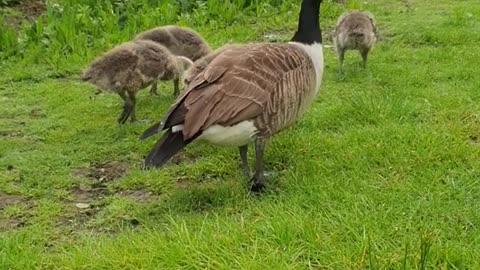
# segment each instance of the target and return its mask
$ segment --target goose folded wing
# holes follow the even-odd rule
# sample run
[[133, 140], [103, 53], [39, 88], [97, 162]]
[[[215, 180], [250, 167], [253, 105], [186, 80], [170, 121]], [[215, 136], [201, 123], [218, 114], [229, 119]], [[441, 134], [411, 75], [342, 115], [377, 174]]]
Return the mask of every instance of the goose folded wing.
[[261, 114], [265, 107], [269, 98], [270, 88], [274, 86], [279, 74], [267, 72], [271, 67], [265, 66], [266, 61], [259, 61], [266, 57], [263, 52], [246, 47], [228, 50], [218, 56], [207, 66], [205, 70], [196, 77], [189, 86], [189, 90], [182, 104], [186, 109], [183, 132], [184, 139], [190, 138], [199, 132], [214, 125], [231, 126], [246, 120], [251, 120]]
[[[281, 77], [292, 68], [281, 61], [287, 60], [290, 49], [280, 49], [276, 54], [264, 52], [273, 49], [266, 46], [243, 46], [225, 50], [212, 60], [209, 65], [191, 81], [186, 91], [169, 110], [162, 122], [158, 124], [158, 131], [176, 125], [183, 124], [183, 134], [185, 140], [214, 125], [231, 126], [244, 121], [252, 120], [262, 113], [276, 84]], [[285, 62], [295, 65], [302, 65], [294, 60]]]

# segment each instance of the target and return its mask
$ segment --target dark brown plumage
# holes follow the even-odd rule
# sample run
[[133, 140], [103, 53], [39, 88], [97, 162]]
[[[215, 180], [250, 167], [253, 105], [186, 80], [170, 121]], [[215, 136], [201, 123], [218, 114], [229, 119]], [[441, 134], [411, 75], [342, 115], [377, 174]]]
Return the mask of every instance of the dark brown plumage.
[[82, 80], [91, 83], [101, 89], [117, 93], [124, 101], [124, 109], [118, 120], [122, 124], [130, 117], [133, 122], [135, 119], [135, 111], [136, 95], [138, 91], [150, 85], [158, 80], [174, 80], [175, 95], [179, 93], [179, 80], [184, 71], [193, 63], [187, 58], [174, 56], [164, 47], [151, 41], [144, 40], [142, 41], [126, 42], [114, 48], [95, 60], [82, 74]]
[[345, 52], [348, 50], [359, 50], [363, 60], [363, 67], [365, 68], [369, 51], [372, 49], [376, 39], [376, 28], [373, 16], [367, 12], [355, 11], [350, 12], [346, 12], [339, 17], [335, 30], [334, 37], [334, 45], [339, 59], [340, 67], [340, 72], [343, 73], [343, 65]]
[[[213, 60], [210, 64], [188, 87], [183, 104], [186, 109], [183, 132], [184, 139], [189, 139], [201, 130], [205, 130], [214, 125], [231, 126], [245, 120], [253, 120], [258, 131], [257, 135], [267, 137], [287, 127], [304, 112], [304, 108], [312, 99], [314, 95], [315, 77], [313, 62], [308, 59], [308, 55], [300, 50], [294, 45], [284, 44], [280, 45], [268, 44], [252, 44], [243, 46], [229, 48]], [[290, 91], [293, 83], [301, 83], [294, 86], [298, 91]], [[276, 115], [281, 117], [270, 117]], [[284, 110], [285, 106], [289, 110]]]

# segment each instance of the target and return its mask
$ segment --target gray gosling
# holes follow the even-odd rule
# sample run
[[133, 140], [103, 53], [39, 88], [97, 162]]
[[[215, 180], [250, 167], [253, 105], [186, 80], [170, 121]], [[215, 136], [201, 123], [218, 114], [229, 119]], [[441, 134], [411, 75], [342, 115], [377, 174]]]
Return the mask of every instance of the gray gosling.
[[370, 13], [358, 11], [344, 12], [339, 18], [336, 25], [334, 36], [334, 46], [339, 59], [340, 68], [338, 72], [343, 73], [343, 67], [344, 57], [346, 50], [359, 50], [363, 61], [363, 68], [366, 68], [366, 65], [368, 54], [376, 41], [376, 28], [374, 18]]
[[135, 115], [136, 93], [159, 80], [173, 80], [174, 84], [174, 94], [176, 97], [179, 93], [179, 82], [182, 77], [184, 72], [194, 63], [186, 57], [172, 55], [165, 47], [151, 41], [144, 40], [140, 41], [127, 42], [115, 47], [98, 58], [83, 72], [81, 79], [94, 85], [101, 90], [117, 93], [124, 101], [124, 105], [123, 110], [118, 119], [119, 124], [124, 124], [129, 117], [133, 123], [136, 119]]
[[[150, 40], [162, 45], [168, 49], [172, 54], [188, 58], [194, 62], [212, 52], [212, 50], [206, 41], [196, 32], [191, 29], [174, 25], [169, 25], [151, 29], [137, 35], [134, 40]], [[153, 95], [157, 95], [157, 84], [153, 82], [150, 92]]]

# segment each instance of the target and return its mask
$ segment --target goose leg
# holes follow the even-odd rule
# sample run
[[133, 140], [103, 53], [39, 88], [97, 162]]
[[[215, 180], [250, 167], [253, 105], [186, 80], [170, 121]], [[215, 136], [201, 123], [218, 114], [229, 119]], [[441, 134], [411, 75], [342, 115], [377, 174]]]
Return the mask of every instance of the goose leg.
[[265, 139], [263, 138], [257, 138], [255, 142], [256, 160], [256, 169], [252, 181], [251, 191], [255, 192], [259, 192], [265, 188], [265, 182], [264, 167], [263, 158], [265, 143]]
[[158, 96], [157, 87], [157, 81], [154, 81], [152, 84], [150, 91], [150, 95], [153, 96]]
[[365, 69], [366, 67], [367, 59], [369, 51], [368, 49], [363, 49], [359, 51], [361, 52], [360, 53], [362, 57], [363, 61], [363, 68]]
[[174, 81], [174, 97], [177, 97], [178, 96], [180, 91], [179, 90], [179, 78], [175, 78]]
[[244, 175], [248, 178], [252, 177], [248, 162], [248, 145], [244, 145], [239, 147], [240, 156], [241, 158], [243, 171]]

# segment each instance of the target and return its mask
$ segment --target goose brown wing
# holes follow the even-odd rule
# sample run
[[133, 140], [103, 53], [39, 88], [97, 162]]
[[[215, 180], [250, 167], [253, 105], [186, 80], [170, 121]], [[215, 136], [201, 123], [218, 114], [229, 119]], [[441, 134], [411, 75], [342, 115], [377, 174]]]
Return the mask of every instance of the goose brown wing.
[[184, 139], [190, 138], [200, 131], [217, 124], [224, 126], [230, 126], [246, 120], [254, 119], [264, 111], [277, 84], [286, 74], [302, 65], [298, 50], [290, 45], [257, 44], [232, 48], [225, 51], [213, 60], [190, 84], [181, 105], [185, 107], [185, 114], [183, 131]]

